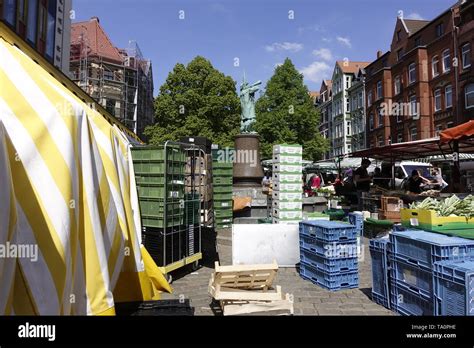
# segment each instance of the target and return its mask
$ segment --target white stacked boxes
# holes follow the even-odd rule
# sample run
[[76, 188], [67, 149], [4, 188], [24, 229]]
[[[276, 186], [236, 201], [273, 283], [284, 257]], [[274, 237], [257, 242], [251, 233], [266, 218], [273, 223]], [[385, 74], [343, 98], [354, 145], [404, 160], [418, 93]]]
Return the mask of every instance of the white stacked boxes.
[[302, 207], [302, 156], [303, 148], [299, 145], [290, 145], [285, 144], [274, 146], [273, 153], [273, 173], [272, 216], [274, 224], [299, 224], [303, 218]]

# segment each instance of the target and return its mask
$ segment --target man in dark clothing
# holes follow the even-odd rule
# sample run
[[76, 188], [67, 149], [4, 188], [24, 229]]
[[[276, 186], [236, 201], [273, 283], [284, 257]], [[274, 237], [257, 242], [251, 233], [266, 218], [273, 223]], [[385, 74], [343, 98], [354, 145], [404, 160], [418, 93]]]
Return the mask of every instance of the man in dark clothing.
[[367, 159], [363, 159], [361, 165], [354, 173], [354, 182], [356, 185], [358, 201], [359, 210], [363, 210], [362, 201], [362, 192], [369, 192], [372, 179], [368, 173], [367, 168], [371, 165], [371, 161]]
[[422, 192], [421, 185], [424, 183], [429, 183], [431, 182], [427, 179], [421, 176], [418, 170], [413, 170], [411, 177], [408, 180], [408, 190], [410, 193], [417, 194], [421, 194]]

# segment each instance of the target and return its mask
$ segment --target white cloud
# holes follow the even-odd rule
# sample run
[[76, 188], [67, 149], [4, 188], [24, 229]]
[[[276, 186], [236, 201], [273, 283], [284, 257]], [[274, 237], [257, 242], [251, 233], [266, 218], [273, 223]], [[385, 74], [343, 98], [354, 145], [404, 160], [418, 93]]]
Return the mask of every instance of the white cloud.
[[300, 68], [300, 73], [302, 73], [303, 74], [305, 79], [309, 81], [319, 83], [328, 76], [331, 72], [331, 66], [329, 66], [326, 62], [316, 61], [315, 61], [308, 66], [301, 69]]
[[280, 51], [284, 51], [297, 52], [302, 50], [304, 46], [303, 45], [303, 44], [292, 42], [283, 42], [281, 43], [274, 43], [265, 47], [266, 51], [271, 52]]
[[313, 50], [312, 54], [317, 57], [322, 59], [326, 61], [331, 61], [333, 60], [333, 56], [331, 50], [326, 48], [322, 48], [318, 50]]
[[337, 39], [337, 41], [343, 45], [347, 46], [347, 47], [351, 48], [352, 46], [350, 39], [348, 37], [344, 37], [338, 36]]
[[302, 34], [306, 32], [324, 32], [325, 30], [322, 26], [315, 24], [313, 25], [312, 25], [301, 27], [298, 28], [298, 34]]
[[323, 37], [322, 40], [323, 42], [327, 42], [328, 43], [332, 41], [332, 39], [325, 37]]
[[419, 13], [413, 12], [414, 13], [410, 13], [406, 18], [406, 19], [419, 20], [424, 20], [424, 19]]

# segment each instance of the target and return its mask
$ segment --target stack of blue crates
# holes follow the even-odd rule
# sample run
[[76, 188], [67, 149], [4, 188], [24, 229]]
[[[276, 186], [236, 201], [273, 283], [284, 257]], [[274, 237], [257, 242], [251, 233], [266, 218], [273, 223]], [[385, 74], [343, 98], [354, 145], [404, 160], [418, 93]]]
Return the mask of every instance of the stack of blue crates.
[[358, 247], [357, 243], [359, 232], [355, 226], [345, 223], [315, 220], [317, 221], [305, 221], [300, 223], [300, 248], [301, 254], [300, 273], [301, 277], [331, 291], [337, 291], [345, 289], [357, 288], [359, 284], [358, 265]]
[[387, 308], [390, 309], [390, 286], [391, 282], [390, 275], [390, 265], [389, 260], [390, 242], [389, 238], [370, 239], [369, 247], [372, 263], [372, 298], [374, 302]]
[[474, 316], [474, 261], [465, 260], [463, 261], [444, 261], [435, 263], [434, 274], [435, 310], [437, 316]]
[[461, 261], [474, 257], [474, 241], [460, 238], [417, 230], [410, 230], [402, 232], [395, 232], [391, 234], [391, 250], [390, 254], [391, 268], [391, 308], [402, 315], [423, 316], [437, 315], [435, 296], [435, 276], [434, 271], [436, 262], [447, 261]]

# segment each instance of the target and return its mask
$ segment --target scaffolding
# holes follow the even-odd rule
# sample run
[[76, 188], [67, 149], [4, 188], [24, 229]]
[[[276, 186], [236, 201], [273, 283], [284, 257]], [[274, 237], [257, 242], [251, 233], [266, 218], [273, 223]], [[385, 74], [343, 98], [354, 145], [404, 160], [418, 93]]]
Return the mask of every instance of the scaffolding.
[[134, 41], [130, 41], [128, 49], [119, 50], [121, 60], [116, 60], [102, 56], [92, 49], [84, 27], [77, 40], [71, 43], [71, 63], [70, 67], [73, 81], [76, 83], [109, 112], [136, 134], [143, 137], [143, 132], [146, 126], [151, 125], [153, 121], [153, 87], [151, 61], [144, 59], [138, 44]]

